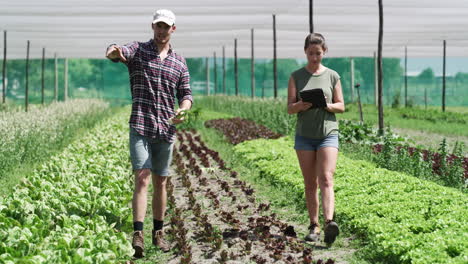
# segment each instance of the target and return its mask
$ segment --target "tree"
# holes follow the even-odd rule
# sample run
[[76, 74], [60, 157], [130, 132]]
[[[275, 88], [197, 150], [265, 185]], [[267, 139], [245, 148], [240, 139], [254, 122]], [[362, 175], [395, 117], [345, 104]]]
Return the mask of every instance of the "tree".
[[432, 69], [433, 68], [426, 68], [418, 75], [418, 79], [425, 82], [431, 82], [435, 79], [435, 75]]

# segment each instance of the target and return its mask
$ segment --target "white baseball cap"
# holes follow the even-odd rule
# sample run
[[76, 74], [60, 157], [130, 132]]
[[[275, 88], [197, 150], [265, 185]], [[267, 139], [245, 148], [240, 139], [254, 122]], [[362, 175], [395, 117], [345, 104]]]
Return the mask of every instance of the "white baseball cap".
[[155, 12], [153, 16], [153, 24], [160, 22], [163, 22], [170, 26], [173, 26], [175, 23], [175, 16], [173, 12], [169, 10], [165, 9], [160, 9]]

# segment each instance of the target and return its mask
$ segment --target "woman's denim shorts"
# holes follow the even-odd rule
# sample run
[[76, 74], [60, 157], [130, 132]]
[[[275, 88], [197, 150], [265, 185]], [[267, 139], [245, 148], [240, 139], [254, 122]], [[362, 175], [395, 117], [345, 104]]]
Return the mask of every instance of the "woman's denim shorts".
[[296, 134], [295, 138], [295, 142], [294, 149], [299, 150], [312, 151], [316, 151], [322, 148], [327, 147], [333, 147], [339, 149], [339, 142], [338, 138], [339, 138], [337, 134], [330, 135], [326, 137], [323, 139], [314, 139], [301, 136]]
[[159, 176], [170, 176], [170, 165], [172, 160], [172, 156], [174, 143], [170, 143], [163, 140], [150, 138], [140, 135], [134, 128], [130, 127], [130, 131], [129, 136], [130, 140], [130, 154], [133, 170], [146, 169], [150, 169], [155, 174]]

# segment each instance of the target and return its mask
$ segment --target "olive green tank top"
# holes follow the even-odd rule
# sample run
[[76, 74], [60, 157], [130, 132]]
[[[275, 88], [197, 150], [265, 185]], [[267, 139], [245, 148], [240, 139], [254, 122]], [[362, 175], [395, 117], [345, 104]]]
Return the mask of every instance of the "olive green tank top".
[[[327, 111], [322, 108], [313, 108], [298, 113], [297, 115], [296, 134], [305, 137], [315, 139], [323, 139], [329, 135], [338, 134], [338, 125], [335, 114]], [[297, 89], [296, 97], [299, 102], [300, 98], [299, 91], [320, 88], [323, 90], [327, 103], [332, 103], [334, 87], [340, 78], [339, 74], [331, 69], [327, 68], [320, 74], [316, 75], [313, 75], [304, 67], [292, 73], [293, 78]]]

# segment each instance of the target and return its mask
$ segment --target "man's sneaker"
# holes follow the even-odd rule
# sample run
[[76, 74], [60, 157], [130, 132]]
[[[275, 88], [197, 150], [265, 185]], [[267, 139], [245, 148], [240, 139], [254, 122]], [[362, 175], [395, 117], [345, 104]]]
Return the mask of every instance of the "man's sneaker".
[[320, 228], [318, 224], [314, 223], [308, 227], [309, 231], [309, 234], [305, 236], [304, 240], [305, 239], [307, 241], [315, 242], [319, 241], [320, 237]]
[[170, 245], [163, 237], [164, 235], [162, 230], [157, 230], [159, 231], [152, 230], [152, 241], [153, 245], [159, 248], [164, 252], [168, 252], [170, 249]]
[[141, 231], [135, 231], [133, 234], [132, 246], [135, 251], [134, 256], [136, 258], [140, 258], [144, 257], [144, 241], [143, 232]]
[[331, 245], [339, 234], [339, 228], [337, 224], [337, 223], [332, 220], [328, 221], [327, 222], [324, 230], [325, 236], [324, 241], [327, 245]]

